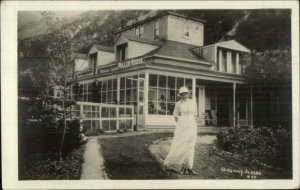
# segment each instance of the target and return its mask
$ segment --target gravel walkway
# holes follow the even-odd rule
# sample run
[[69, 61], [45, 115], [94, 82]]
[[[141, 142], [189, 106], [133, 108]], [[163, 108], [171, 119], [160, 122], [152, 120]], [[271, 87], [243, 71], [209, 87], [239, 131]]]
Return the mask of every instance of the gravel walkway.
[[103, 159], [100, 152], [101, 152], [101, 148], [99, 144], [98, 143], [97, 137], [90, 137], [86, 145], [86, 149], [84, 155], [84, 160], [83, 167], [82, 165], [83, 171], [81, 176], [81, 180], [94, 179], [107, 179], [107, 176], [104, 170], [104, 164]]

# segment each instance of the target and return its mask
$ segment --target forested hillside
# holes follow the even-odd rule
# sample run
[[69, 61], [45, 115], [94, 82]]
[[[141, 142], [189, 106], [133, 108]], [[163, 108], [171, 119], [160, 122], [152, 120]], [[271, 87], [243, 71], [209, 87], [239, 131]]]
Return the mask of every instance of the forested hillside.
[[[268, 49], [273, 49], [290, 47], [291, 41], [291, 25], [290, 10], [264, 10], [259, 10], [170, 10], [178, 13], [201, 19], [206, 21], [204, 37], [206, 45], [220, 41], [235, 39], [252, 50], [261, 51]], [[67, 18], [68, 30], [72, 34], [73, 42], [76, 46], [76, 52], [86, 53], [92, 43], [113, 45], [113, 31], [120, 28], [122, 22], [128, 25], [156, 14], [168, 10], [162, 10], [158, 11], [152, 10], [125, 10], [121, 11], [87, 11]], [[18, 34], [19, 38], [19, 54], [23, 57], [29, 57], [33, 58], [46, 56], [46, 44], [43, 40], [45, 33], [42, 26], [41, 16], [38, 18], [25, 12], [19, 14]], [[26, 19], [26, 15], [30, 21], [24, 24], [20, 21]]]

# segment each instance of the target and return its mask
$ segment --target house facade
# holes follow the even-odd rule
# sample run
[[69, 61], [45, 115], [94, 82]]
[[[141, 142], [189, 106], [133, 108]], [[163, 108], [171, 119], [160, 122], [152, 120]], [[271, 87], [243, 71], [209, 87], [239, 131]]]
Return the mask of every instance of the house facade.
[[186, 86], [191, 92], [190, 98], [196, 99], [198, 110], [198, 126], [252, 126], [252, 96], [251, 89], [247, 84], [242, 74], [244, 66], [242, 62], [243, 56], [249, 53], [249, 49], [234, 40], [226, 41], [204, 46], [204, 21], [170, 12], [155, 16], [122, 28], [114, 32], [115, 37], [114, 46], [93, 45], [87, 55], [75, 59], [74, 76], [80, 85], [80, 90], [77, 95], [83, 101], [109, 104], [134, 105], [135, 125], [137, 129], [152, 128], [174, 128], [175, 122], [172, 115], [175, 104], [179, 99], [178, 91], [181, 86]]

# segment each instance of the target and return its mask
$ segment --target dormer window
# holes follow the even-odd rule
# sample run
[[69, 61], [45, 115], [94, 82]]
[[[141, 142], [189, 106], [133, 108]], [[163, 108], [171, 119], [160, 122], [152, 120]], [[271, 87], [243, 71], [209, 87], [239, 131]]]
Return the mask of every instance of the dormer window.
[[185, 37], [189, 37], [189, 23], [188, 22], [184, 20], [183, 23], [183, 28], [184, 26], [183, 30], [183, 34]]
[[158, 38], [159, 36], [159, 21], [157, 21], [159, 20], [155, 21], [154, 26], [154, 38]]
[[141, 27], [137, 27], [135, 30], [135, 35], [140, 38], [143, 38], [144, 34], [144, 26], [139, 26]]

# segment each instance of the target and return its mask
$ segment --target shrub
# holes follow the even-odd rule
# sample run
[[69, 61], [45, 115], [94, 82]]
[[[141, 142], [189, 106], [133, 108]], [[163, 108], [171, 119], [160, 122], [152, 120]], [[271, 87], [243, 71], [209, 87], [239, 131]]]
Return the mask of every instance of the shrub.
[[[51, 125], [47, 125], [47, 123], [43, 122], [36, 121], [31, 123], [27, 126], [23, 126], [19, 124], [19, 148], [21, 156], [24, 154], [49, 152], [54, 152], [58, 151], [61, 142], [63, 130], [63, 122], [59, 121], [55, 128]], [[67, 153], [78, 147], [79, 145], [83, 143], [81, 134], [80, 129], [79, 120], [72, 120], [68, 121], [66, 134], [64, 144], [64, 153]]]
[[291, 151], [291, 135], [286, 129], [280, 128], [260, 127], [258, 128], [233, 128], [226, 131], [221, 132], [217, 135], [217, 139], [216, 144], [219, 149], [233, 153], [237, 153], [242, 155], [250, 160], [256, 160], [276, 167], [287, 168], [291, 168], [292, 161], [291, 160], [292, 156]]
[[58, 160], [58, 153], [51, 152], [43, 153], [36, 153], [31, 155], [25, 159], [24, 158], [19, 161], [19, 180], [63, 180], [61, 179], [68, 180], [74, 180], [79, 179], [82, 171], [82, 164], [84, 161], [84, 155], [85, 145], [82, 145], [78, 148], [73, 150], [68, 154], [61, 160]]

